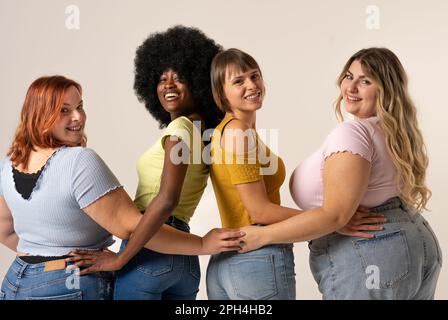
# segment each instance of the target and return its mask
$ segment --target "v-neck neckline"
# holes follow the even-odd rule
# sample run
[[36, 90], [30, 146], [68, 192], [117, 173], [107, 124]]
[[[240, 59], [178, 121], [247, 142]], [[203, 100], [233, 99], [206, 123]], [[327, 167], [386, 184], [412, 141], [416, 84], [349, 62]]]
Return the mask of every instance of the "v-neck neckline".
[[[55, 156], [57, 154], [63, 149], [65, 149], [65, 146], [62, 146], [51, 154], [51, 156], [47, 159], [45, 163], [37, 172], [33, 173], [26, 173], [21, 171], [14, 167], [13, 163], [11, 161], [11, 171], [15, 190], [20, 196], [23, 200], [27, 201], [31, 201], [33, 197], [33, 195], [39, 188], [42, 178], [42, 177], [49, 166], [51, 162], [51, 161]], [[28, 198], [24, 198], [21, 192], [20, 193], [17, 187], [17, 184], [14, 178], [14, 170], [20, 174], [28, 175], [30, 176], [38, 174], [40, 171], [40, 173], [31, 192], [29, 197]]]

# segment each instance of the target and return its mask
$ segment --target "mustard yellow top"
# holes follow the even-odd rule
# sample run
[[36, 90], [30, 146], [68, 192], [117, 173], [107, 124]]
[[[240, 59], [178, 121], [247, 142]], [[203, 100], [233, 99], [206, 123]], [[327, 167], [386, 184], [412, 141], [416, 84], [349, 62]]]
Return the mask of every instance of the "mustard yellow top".
[[164, 147], [165, 139], [169, 137], [180, 138], [189, 147], [189, 152], [182, 153], [189, 155], [189, 159], [178, 159], [179, 162], [188, 163], [188, 167], [182, 189], [178, 205], [171, 215], [188, 223], [194, 212], [199, 202], [207, 183], [209, 169], [202, 159], [202, 153], [204, 146], [202, 139], [200, 128], [196, 127], [187, 117], [182, 116], [172, 121], [165, 130], [162, 137], [137, 160], [137, 169], [139, 181], [134, 202], [139, 210], [143, 211], [155, 197], [159, 193], [164, 161], [165, 153]]
[[285, 167], [282, 159], [273, 153], [262, 141], [256, 132], [253, 134], [256, 142], [256, 147], [249, 151], [239, 154], [233, 153], [226, 150], [221, 146], [221, 137], [225, 127], [234, 117], [228, 116], [222, 120], [213, 133], [211, 141], [211, 151], [212, 163], [210, 169], [210, 175], [216, 198], [223, 227], [236, 228], [253, 224], [248, 213], [241, 200], [235, 185], [245, 183], [255, 182], [263, 179], [268, 196], [271, 202], [280, 205], [280, 194], [279, 190], [285, 179]]

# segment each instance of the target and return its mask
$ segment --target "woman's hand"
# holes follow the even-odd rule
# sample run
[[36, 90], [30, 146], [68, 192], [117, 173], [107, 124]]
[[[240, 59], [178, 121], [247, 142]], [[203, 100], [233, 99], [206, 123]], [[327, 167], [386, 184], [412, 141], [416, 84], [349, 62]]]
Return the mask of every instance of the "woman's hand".
[[120, 270], [123, 266], [117, 254], [107, 249], [101, 250], [76, 250], [69, 253], [71, 257], [64, 260], [67, 262], [73, 262], [76, 267], [88, 266], [88, 267], [80, 271], [80, 276], [85, 275], [91, 273], [105, 271], [113, 271]]
[[264, 246], [268, 244], [268, 242], [265, 238], [266, 232], [263, 226], [247, 226], [240, 229], [247, 234], [239, 239], [241, 250], [237, 251], [240, 253], [245, 253], [259, 248]]
[[379, 231], [384, 230], [383, 226], [376, 224], [387, 222], [383, 214], [375, 213], [370, 213], [368, 209], [360, 206], [347, 224], [342, 228], [336, 231], [337, 232], [343, 235], [365, 238], [375, 238], [374, 234], [362, 232], [363, 231]]
[[216, 254], [221, 252], [230, 251], [236, 251], [240, 249], [240, 245], [239, 242], [241, 237], [245, 235], [245, 233], [237, 229], [219, 228], [214, 228], [207, 233], [202, 239], [202, 243], [201, 254]]

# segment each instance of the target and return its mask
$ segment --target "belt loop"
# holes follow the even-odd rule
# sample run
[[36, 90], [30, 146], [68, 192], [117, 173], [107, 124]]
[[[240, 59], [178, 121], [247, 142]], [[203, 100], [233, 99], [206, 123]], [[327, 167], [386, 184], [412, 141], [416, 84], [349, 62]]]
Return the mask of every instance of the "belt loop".
[[23, 274], [27, 268], [28, 267], [28, 263], [23, 262], [25, 263], [21, 264], [20, 265], [20, 269], [19, 269], [17, 274], [17, 278], [20, 278], [18, 279], [22, 278]]

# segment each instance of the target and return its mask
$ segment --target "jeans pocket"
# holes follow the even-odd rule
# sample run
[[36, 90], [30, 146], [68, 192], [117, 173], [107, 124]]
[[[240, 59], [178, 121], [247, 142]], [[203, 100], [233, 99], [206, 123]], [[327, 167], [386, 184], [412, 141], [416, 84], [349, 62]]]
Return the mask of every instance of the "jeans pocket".
[[274, 256], [273, 254], [261, 255], [252, 255], [245, 257], [242, 253], [236, 260], [229, 263], [229, 268], [232, 285], [235, 291], [235, 294], [242, 299], [259, 300], [268, 299], [278, 294], [275, 272]]
[[135, 257], [136, 268], [141, 272], [153, 276], [159, 276], [171, 272], [173, 269], [174, 259], [173, 255], [163, 254], [146, 249], [142, 249]]
[[26, 300], [82, 300], [82, 291], [80, 291], [73, 293], [69, 294], [53, 296], [37, 297], [27, 297]]
[[200, 268], [199, 257], [197, 256], [188, 256], [189, 263], [189, 267], [190, 273], [192, 276], [198, 280], [200, 280], [201, 273], [200, 272]]
[[0, 300], [5, 300], [5, 296], [6, 294], [2, 291], [0, 291]]
[[403, 230], [398, 230], [389, 233], [377, 235], [374, 239], [360, 239], [353, 242], [354, 248], [360, 258], [362, 267], [366, 275], [366, 286], [378, 289], [387, 289], [395, 286], [399, 281], [403, 279], [409, 274], [410, 266], [410, 258], [409, 249], [405, 234]]
[[440, 266], [442, 265], [442, 254], [440, 246], [437, 238], [434, 232], [427, 221], [425, 220], [422, 221], [422, 222], [431, 235], [434, 241], [437, 252], [437, 259]]

